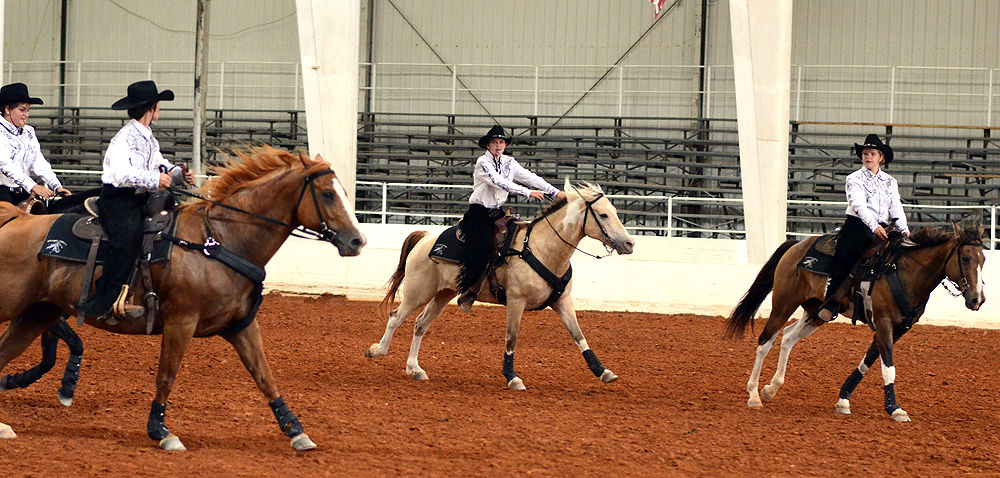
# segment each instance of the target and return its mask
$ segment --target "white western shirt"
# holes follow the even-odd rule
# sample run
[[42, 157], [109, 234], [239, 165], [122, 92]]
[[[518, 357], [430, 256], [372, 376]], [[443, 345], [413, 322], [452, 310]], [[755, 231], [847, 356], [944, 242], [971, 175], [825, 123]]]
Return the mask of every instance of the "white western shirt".
[[0, 117], [0, 174], [0, 184], [12, 188], [20, 187], [29, 192], [37, 183], [28, 175], [32, 171], [44, 181], [50, 189], [54, 190], [62, 186], [48, 162], [41, 153], [39, 142], [32, 127], [28, 125], [18, 128], [4, 118]]
[[891, 176], [880, 169], [875, 175], [863, 167], [846, 178], [846, 191], [848, 202], [846, 214], [860, 218], [873, 232], [878, 227], [880, 222], [888, 223], [890, 218], [897, 218], [896, 227], [902, 232], [909, 231], [899, 195], [897, 181]]
[[502, 155], [497, 161], [491, 153], [487, 152], [481, 156], [477, 160], [473, 176], [474, 180], [473, 189], [469, 202], [482, 205], [487, 208], [498, 208], [504, 204], [510, 193], [526, 197], [530, 196], [531, 190], [514, 182], [515, 181], [522, 183], [549, 194], [556, 194], [559, 190], [540, 177], [522, 167], [512, 156]]
[[136, 120], [132, 119], [113, 137], [104, 156], [103, 164], [102, 183], [118, 187], [134, 187], [139, 189], [154, 190], [159, 187], [159, 176], [161, 172], [161, 167], [167, 172], [175, 167], [164, 159], [161, 153], [158, 141], [153, 137], [151, 129]]

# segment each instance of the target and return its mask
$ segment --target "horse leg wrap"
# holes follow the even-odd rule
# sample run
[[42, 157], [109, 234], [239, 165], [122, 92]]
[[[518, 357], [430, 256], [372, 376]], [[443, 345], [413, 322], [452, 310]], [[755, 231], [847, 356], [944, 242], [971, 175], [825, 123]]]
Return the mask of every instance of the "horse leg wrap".
[[896, 410], [901, 408], [897, 403], [894, 391], [894, 384], [889, 384], [884, 386], [885, 405], [885, 409], [887, 413], [891, 415]]
[[297, 418], [289, 409], [283, 400], [280, 396], [269, 404], [281, 430], [287, 437], [295, 437], [303, 432], [303, 426]]
[[513, 368], [513, 353], [507, 353], [505, 352], [502, 371], [503, 375], [508, 382], [508, 383], [515, 378], [517, 378], [517, 375]]
[[0, 378], [0, 390], [8, 390], [16, 388], [26, 388], [38, 380], [54, 366], [57, 351], [58, 339], [53, 336], [49, 336], [49, 341], [43, 338], [42, 345], [43, 354], [42, 361], [37, 365], [21, 373], [10, 374]]
[[151, 405], [151, 408], [147, 424], [147, 433], [150, 438], [158, 442], [166, 438], [169, 432], [164, 423], [166, 404], [160, 405], [154, 400]]
[[60, 395], [67, 398], [72, 398], [78, 383], [80, 367], [82, 358], [81, 355], [71, 354], [67, 362], [64, 374], [59, 391]]
[[591, 349], [581, 352], [587, 364], [590, 369], [597, 377], [601, 377], [605, 370], [605, 367], [604, 367]]
[[839, 398], [849, 400], [857, 386], [864, 377], [864, 374], [859, 369], [855, 368], [843, 384], [840, 390]]

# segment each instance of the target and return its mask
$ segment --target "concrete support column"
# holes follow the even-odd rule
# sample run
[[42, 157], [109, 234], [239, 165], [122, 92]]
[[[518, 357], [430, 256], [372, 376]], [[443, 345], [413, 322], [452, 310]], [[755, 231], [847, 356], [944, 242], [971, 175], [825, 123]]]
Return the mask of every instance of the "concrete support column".
[[333, 165], [334, 170], [347, 191], [350, 200], [354, 203], [357, 154], [358, 95], [360, 16], [360, 0], [296, 0], [297, 14], [309, 151], [311, 157], [320, 154]]
[[792, 0], [730, 0], [730, 7], [738, 128], [748, 260], [753, 263], [763, 263], [786, 238], [787, 204]]

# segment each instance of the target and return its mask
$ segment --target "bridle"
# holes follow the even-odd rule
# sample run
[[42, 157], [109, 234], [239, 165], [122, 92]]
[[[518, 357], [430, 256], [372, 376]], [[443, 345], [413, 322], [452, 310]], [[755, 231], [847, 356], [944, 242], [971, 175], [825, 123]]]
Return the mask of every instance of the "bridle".
[[[960, 270], [961, 282], [952, 281], [945, 273], [945, 279], [942, 281], [942, 285], [946, 291], [954, 297], [962, 295], [971, 288], [960, 259], [960, 254], [954, 254], [962, 247], [967, 246], [983, 248], [983, 243], [981, 239], [972, 240], [957, 242], [955, 246], [950, 251], [948, 257], [944, 260], [945, 268], [953, 255], [956, 257], [958, 269]], [[953, 291], [951, 287], [954, 287], [958, 291]]]
[[[602, 198], [604, 197], [604, 193], [599, 193], [596, 197], [589, 201], [585, 201], [585, 209], [582, 229], [585, 235], [587, 220], [592, 214], [595, 219], [595, 222], [606, 239], [610, 242], [612, 241], [609, 234], [606, 231], [593, 208], [593, 205]], [[591, 257], [598, 259], [602, 259], [613, 254], [614, 248], [601, 241], [608, 253], [602, 256], [596, 255], [580, 249], [563, 238], [549, 220], [547, 215], [543, 215], [546, 221], [553, 230], [557, 237], [565, 244], [573, 248], [577, 251]], [[583, 198], [582, 194], [576, 193], [582, 197]]]
[[[305, 196], [306, 190], [310, 191], [312, 200], [315, 207], [320, 224], [319, 231], [315, 231], [301, 225], [297, 227], [279, 220], [248, 211], [210, 199], [198, 194], [176, 187], [167, 188], [170, 192], [191, 197], [267, 222], [291, 229], [290, 234], [295, 237], [327, 241], [332, 243], [337, 238], [337, 232], [328, 226], [318, 200], [314, 183], [316, 179], [335, 172], [331, 169], [313, 173], [305, 177], [296, 202], [294, 209], [297, 210]], [[209, 216], [206, 209], [205, 220], [206, 231], [209, 239], [213, 241], [209, 225]]]

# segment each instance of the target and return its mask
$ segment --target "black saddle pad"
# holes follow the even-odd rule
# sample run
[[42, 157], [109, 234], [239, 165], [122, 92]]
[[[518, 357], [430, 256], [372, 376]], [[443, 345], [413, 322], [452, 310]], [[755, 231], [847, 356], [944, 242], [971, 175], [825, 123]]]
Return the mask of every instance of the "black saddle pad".
[[453, 262], [463, 262], [467, 254], [468, 250], [467, 245], [457, 238], [458, 226], [451, 226], [440, 234], [437, 239], [429, 254], [429, 258], [445, 260]]
[[[48, 232], [39, 252], [39, 257], [45, 256], [73, 262], [86, 262], [91, 242], [76, 238], [72, 233], [72, 226], [76, 221], [84, 216], [80, 214], [64, 214], [57, 218]], [[172, 242], [164, 240], [157, 240], [154, 244], [152, 262], [160, 262], [168, 259]], [[98, 250], [97, 263], [104, 263], [109, 252], [106, 242], [102, 242]], [[170, 228], [171, 235], [176, 222]]]
[[821, 275], [828, 276], [832, 273], [834, 266], [834, 260], [833, 255], [820, 251], [824, 248], [816, 246], [830, 243], [830, 238], [827, 236], [833, 236], [833, 234], [828, 234], [813, 242], [809, 249], [798, 264], [799, 268]]

